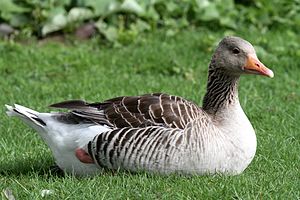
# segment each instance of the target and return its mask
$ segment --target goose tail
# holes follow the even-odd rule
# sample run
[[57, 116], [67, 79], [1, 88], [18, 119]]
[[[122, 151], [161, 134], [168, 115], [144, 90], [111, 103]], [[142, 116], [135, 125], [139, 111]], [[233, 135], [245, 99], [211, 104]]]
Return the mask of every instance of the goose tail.
[[47, 125], [46, 124], [39, 116], [40, 113], [38, 112], [25, 107], [17, 104], [12, 105], [14, 106], [6, 105], [5, 105], [7, 110], [6, 113], [8, 116], [12, 116], [20, 118], [23, 121], [31, 127], [39, 131], [44, 130]]

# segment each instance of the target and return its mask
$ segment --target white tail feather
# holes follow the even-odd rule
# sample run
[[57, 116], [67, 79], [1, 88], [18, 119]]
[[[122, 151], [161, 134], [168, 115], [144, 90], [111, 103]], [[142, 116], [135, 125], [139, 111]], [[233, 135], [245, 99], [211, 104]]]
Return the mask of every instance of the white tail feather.
[[38, 116], [39, 113], [38, 112], [25, 107], [17, 104], [12, 105], [14, 106], [6, 105], [7, 111], [6, 112], [8, 116], [15, 116], [21, 119], [27, 124], [31, 126], [33, 128], [38, 130], [45, 126], [45, 124]]
[[37, 115], [38, 113], [38, 112], [23, 106], [16, 104], [14, 104], [14, 107], [18, 110], [25, 112], [30, 113], [34, 115]]
[[13, 107], [9, 105], [5, 105], [6, 109], [7, 109], [6, 114], [9, 116], [14, 116], [17, 114], [13, 111]]

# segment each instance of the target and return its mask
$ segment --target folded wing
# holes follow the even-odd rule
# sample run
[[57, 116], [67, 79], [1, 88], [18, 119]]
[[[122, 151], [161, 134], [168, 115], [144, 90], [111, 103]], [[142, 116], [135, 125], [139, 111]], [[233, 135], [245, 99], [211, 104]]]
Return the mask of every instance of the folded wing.
[[89, 103], [79, 100], [67, 101], [51, 105], [51, 107], [62, 108], [66, 108], [71, 110], [71, 113], [81, 118], [95, 122], [95, 123], [104, 124], [113, 128], [122, 128], [129, 127], [133, 128], [155, 126], [160, 126], [168, 128], [175, 128], [184, 129], [187, 123], [198, 117], [202, 112], [201, 108], [194, 103], [186, 100], [180, 97], [159, 93], [152, 93], [139, 96], [124, 96], [110, 99], [100, 103]]

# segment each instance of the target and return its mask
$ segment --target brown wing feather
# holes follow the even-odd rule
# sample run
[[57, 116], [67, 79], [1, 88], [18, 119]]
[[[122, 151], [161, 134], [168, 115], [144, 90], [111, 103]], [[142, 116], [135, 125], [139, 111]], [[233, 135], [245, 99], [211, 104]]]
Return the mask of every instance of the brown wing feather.
[[147, 94], [140, 96], [126, 96], [109, 99], [101, 103], [87, 103], [83, 101], [69, 101], [51, 105], [51, 107], [55, 107], [71, 109], [73, 114], [78, 115], [85, 118], [90, 119], [94, 122], [102, 123], [119, 128], [128, 127], [163, 126], [173, 128], [184, 128], [186, 124], [196, 118], [202, 111], [197, 105], [180, 97], [157, 93]]

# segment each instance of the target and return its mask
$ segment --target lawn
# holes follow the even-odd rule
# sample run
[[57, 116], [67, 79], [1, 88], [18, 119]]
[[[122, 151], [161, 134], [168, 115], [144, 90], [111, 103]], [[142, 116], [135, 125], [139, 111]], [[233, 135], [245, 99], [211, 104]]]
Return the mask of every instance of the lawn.
[[11, 42], [0, 42], [0, 107], [0, 149], [0, 190], [10, 188], [17, 199], [42, 199], [40, 191], [46, 188], [55, 192], [46, 199], [300, 199], [300, 174], [299, 170], [300, 156], [300, 66], [300, 40], [295, 34], [276, 31], [266, 33], [241, 31], [237, 34], [253, 43], [257, 49], [260, 60], [275, 72], [275, 77], [271, 79], [259, 76], [250, 76], [242, 77], [239, 91], [240, 101], [252, 124], [256, 131], [258, 143], [257, 152], [253, 161], [243, 174], [231, 177], [218, 175], [185, 177], [177, 175], [161, 176], [143, 173], [135, 174], [106, 172], [99, 176], [90, 178], [63, 177], [51, 173], [49, 168], [54, 162], [50, 151], [36, 133], [17, 119], [10, 119], [5, 114], [4, 104], [18, 103], [40, 111], [51, 111], [46, 105], [68, 99], [84, 99], [90, 101], [100, 101], [120, 95], [134, 95], [152, 92], [163, 92], [182, 96], [200, 104], [205, 91], [208, 64], [214, 48], [219, 40], [227, 33], [210, 31], [203, 29], [181, 31], [176, 36], [168, 36], [164, 30], [140, 35], [134, 42], [128, 45], [117, 47], [106, 45], [100, 45], [96, 39], [86, 42], [40, 44], [35, 42], [31, 44], [18, 44]]

